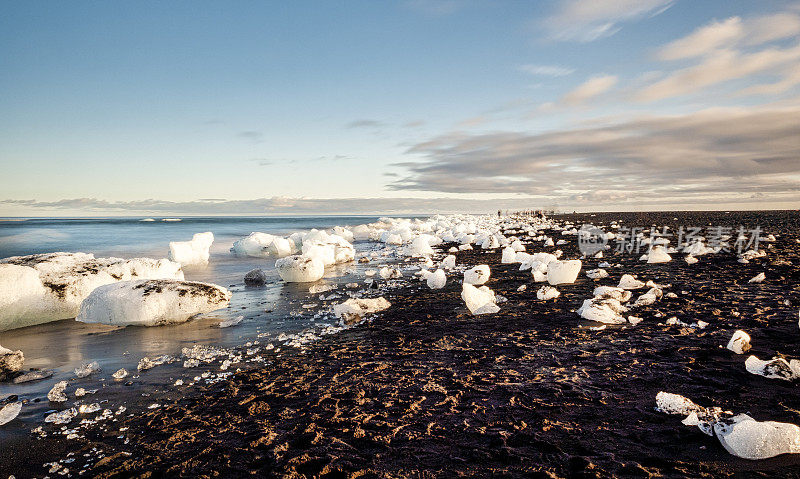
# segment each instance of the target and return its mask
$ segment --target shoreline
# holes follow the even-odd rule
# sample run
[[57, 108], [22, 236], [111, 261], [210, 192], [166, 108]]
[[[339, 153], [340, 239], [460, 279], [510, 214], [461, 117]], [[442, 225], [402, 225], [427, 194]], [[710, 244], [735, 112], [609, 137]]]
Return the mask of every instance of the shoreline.
[[[800, 350], [800, 334], [797, 329], [798, 292], [790, 287], [800, 278], [797, 215], [789, 215], [779, 241], [767, 257], [741, 266], [734, 255], [703, 255], [700, 265], [688, 266], [678, 254], [669, 264], [644, 264], [634, 254], [586, 260], [576, 284], [558, 286], [561, 297], [545, 302], [536, 299], [537, 284], [516, 264], [500, 264], [500, 251], [462, 251], [456, 254], [458, 265], [490, 264], [492, 277], [486, 285], [507, 299], [495, 315], [471, 316], [461, 300], [458, 274], [449, 276], [446, 288], [432, 291], [416, 279], [384, 295], [393, 305], [362, 324], [312, 343], [305, 352], [276, 355], [263, 367], [243, 370], [220, 382], [188, 389], [158, 388], [139, 403], [160, 401], [161, 408], [139, 410], [133, 406], [106, 430], [87, 430], [85, 439], [70, 442], [51, 436], [19, 441], [34, 457], [51, 456], [45, 463], [73, 451], [70, 473], [78, 475], [83, 453], [99, 447], [104, 457], [93, 457], [83, 476], [120, 477], [146, 474], [192, 477], [265, 475], [270, 476], [373, 476], [536, 475], [597, 477], [661, 475], [679, 477], [763, 474], [790, 477], [800, 466], [798, 455], [751, 462], [729, 455], [716, 440], [681, 424], [679, 418], [655, 412], [655, 394], [660, 390], [686, 395], [700, 404], [747, 412], [760, 420], [799, 422], [800, 399], [793, 384], [746, 373], [742, 358], [723, 348], [734, 329], [746, 329], [754, 338], [752, 354], [767, 358], [779, 351], [795, 358]], [[645, 321], [635, 326], [609, 327], [601, 331], [585, 328], [575, 311], [596, 285], [615, 285], [623, 272], [665, 284], [678, 296], [635, 310]], [[606, 259], [623, 267], [608, 268], [611, 278], [593, 282], [584, 273]], [[663, 324], [672, 315], [686, 322], [702, 318], [711, 325], [703, 330]], [[8, 472], [20, 477], [47, 473], [36, 463], [30, 469]], [[761, 270], [775, 281], [761, 285], [746, 282]], [[579, 257], [576, 243], [560, 246], [566, 259]], [[650, 216], [634, 220], [646, 226], [659, 221]], [[530, 252], [556, 250], [527, 243]], [[145, 374], [170, 374], [167, 366]], [[586, 220], [600, 219], [578, 214]]]

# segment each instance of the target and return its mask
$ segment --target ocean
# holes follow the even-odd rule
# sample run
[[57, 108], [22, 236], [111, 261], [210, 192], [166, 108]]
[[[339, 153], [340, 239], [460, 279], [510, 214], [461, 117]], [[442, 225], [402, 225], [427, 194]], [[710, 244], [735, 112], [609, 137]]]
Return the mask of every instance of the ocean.
[[[131, 327], [123, 328], [80, 323], [69, 319], [13, 330], [0, 332], [0, 345], [13, 350], [21, 349], [25, 356], [25, 368], [51, 369], [55, 374], [51, 379], [18, 385], [0, 383], [0, 398], [12, 393], [23, 399], [39, 397], [49, 389], [55, 381], [73, 378], [75, 368], [85, 362], [97, 361], [104, 372], [109, 374], [122, 367], [135, 373], [139, 359], [166, 354], [179, 356], [182, 348], [198, 344], [220, 347], [232, 347], [255, 341], [265, 344], [282, 333], [289, 334], [324, 326], [333, 320], [316, 317], [317, 309], [301, 307], [306, 303], [313, 303], [315, 297], [308, 294], [308, 285], [283, 283], [274, 269], [274, 259], [236, 257], [229, 252], [233, 242], [255, 232], [285, 235], [314, 228], [327, 229], [337, 225], [352, 226], [377, 221], [377, 216], [304, 216], [300, 217], [184, 217], [177, 221], [165, 221], [160, 217], [154, 217], [154, 221], [143, 221], [143, 217], [109, 218], [0, 218], [0, 257], [64, 251], [92, 253], [97, 257], [142, 257], [167, 258], [169, 241], [189, 241], [194, 233], [212, 231], [215, 237], [208, 266], [184, 266], [186, 280], [216, 283], [229, 289], [234, 293], [229, 308], [206, 314], [186, 323], [155, 327]], [[363, 282], [365, 265], [353, 263], [326, 270], [325, 282]], [[262, 268], [268, 273], [269, 281], [266, 287], [247, 287], [242, 283], [245, 273], [255, 268]], [[244, 320], [235, 327], [218, 328], [219, 321], [244, 316]], [[371, 242], [355, 242], [357, 252], [380, 247]], [[41, 413], [40, 408], [26, 408], [26, 414]], [[147, 382], [144, 374], [140, 381]]]

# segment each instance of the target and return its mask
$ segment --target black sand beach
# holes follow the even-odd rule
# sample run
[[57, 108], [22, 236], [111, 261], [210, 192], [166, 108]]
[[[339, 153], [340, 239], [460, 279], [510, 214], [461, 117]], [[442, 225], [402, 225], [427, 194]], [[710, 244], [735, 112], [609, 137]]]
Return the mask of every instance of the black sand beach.
[[[106, 428], [89, 429], [85, 439], [67, 441], [57, 436], [21, 438], [0, 451], [0, 471], [20, 477], [48, 475], [42, 464], [71, 456], [70, 474], [93, 477], [468, 477], [800, 477], [800, 455], [784, 456], [758, 461], [739, 459], [726, 452], [715, 439], [654, 409], [656, 393], [662, 390], [683, 395], [702, 405], [746, 412], [757, 419], [800, 423], [800, 398], [796, 383], [752, 375], [743, 368], [746, 355], [736, 355], [724, 347], [734, 330], [743, 329], [753, 337], [752, 353], [765, 360], [777, 355], [800, 356], [798, 312], [800, 305], [800, 218], [796, 212], [725, 213], [616, 213], [559, 216], [558, 220], [607, 224], [614, 219], [627, 226], [759, 226], [778, 237], [763, 257], [741, 265], [734, 254], [704, 255], [697, 264], [687, 265], [681, 253], [665, 264], [645, 264], [634, 254], [608, 254], [602, 259], [586, 259], [576, 284], [557, 286], [562, 296], [547, 302], [536, 300], [537, 283], [516, 264], [500, 264], [500, 249], [457, 252], [457, 264], [489, 264], [493, 275], [486, 285], [507, 299], [498, 314], [471, 316], [460, 297], [460, 278], [450, 276], [444, 290], [431, 290], [418, 280], [382, 293], [393, 306], [362, 325], [314, 342], [304, 353], [269, 354], [263, 367], [245, 369], [226, 380], [189, 389], [166, 386], [170, 365], [143, 373], [165, 375], [165, 388], [151, 391], [131, 388], [127, 412]], [[676, 295], [632, 312], [644, 319], [639, 325], [594, 330], [574, 312], [598, 285], [616, 285], [624, 272], [661, 284]], [[537, 241], [528, 252], [563, 250], [565, 259], [580, 257], [574, 236], [566, 245], [542, 248]], [[583, 274], [605, 261], [623, 266], [607, 268], [612, 277], [594, 282]], [[686, 323], [708, 321], [707, 329], [664, 325], [673, 316]], [[761, 271], [767, 275], [763, 284], [747, 282]], [[149, 411], [145, 406], [156, 401], [161, 407]]]

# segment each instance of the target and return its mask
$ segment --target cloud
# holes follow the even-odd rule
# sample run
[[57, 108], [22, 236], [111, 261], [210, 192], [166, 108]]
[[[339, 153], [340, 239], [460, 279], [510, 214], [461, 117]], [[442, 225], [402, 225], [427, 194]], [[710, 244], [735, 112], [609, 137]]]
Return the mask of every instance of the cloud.
[[618, 77], [611, 75], [601, 75], [590, 78], [573, 90], [567, 93], [562, 99], [562, 103], [569, 105], [575, 105], [584, 103], [610, 90], [618, 82]]
[[739, 91], [738, 94], [742, 96], [753, 95], [775, 95], [783, 93], [800, 84], [800, 65], [792, 65], [787, 71], [784, 77], [779, 81], [771, 83], [765, 83], [752, 85]]
[[384, 126], [384, 123], [380, 121], [372, 119], [360, 119], [349, 122], [345, 127], [349, 129], [360, 128], [379, 128]]
[[731, 17], [723, 21], [714, 21], [707, 25], [700, 27], [690, 34], [686, 36], [673, 41], [661, 48], [657, 53], [659, 59], [668, 61], [692, 58], [710, 55], [722, 50], [745, 46], [753, 46], [797, 36], [800, 32], [800, 16], [792, 13], [777, 13], [743, 20], [739, 17]]
[[520, 209], [533, 207], [536, 203], [529, 198], [520, 197], [485, 200], [440, 197], [427, 199], [421, 198], [305, 198], [273, 197], [248, 200], [221, 200], [209, 201], [201, 200], [177, 202], [162, 200], [148, 200], [124, 202], [112, 202], [91, 198], [68, 199], [55, 201], [17, 200], [0, 200], [0, 207], [13, 208], [18, 212], [35, 213], [44, 211], [64, 214], [77, 211], [90, 214], [135, 214], [159, 216], [164, 215], [290, 215], [313, 214], [394, 214], [462, 212], [485, 213], [503, 209]]
[[529, 74], [537, 76], [544, 76], [559, 77], [572, 74], [575, 70], [573, 69], [555, 65], [541, 65], [527, 64], [519, 67], [520, 70]]
[[670, 43], [660, 49], [657, 55], [660, 60], [676, 60], [690, 58], [705, 55], [712, 51], [729, 45], [740, 38], [744, 31], [740, 17], [732, 17], [724, 21], [712, 23], [697, 29], [691, 34]]
[[756, 85], [741, 90], [742, 95], [783, 93], [798, 84], [796, 73], [800, 65], [800, 15], [788, 11], [774, 14], [747, 18], [733, 17], [720, 21], [715, 21], [695, 29], [692, 33], [668, 43], [656, 52], [656, 57], [663, 61], [693, 60], [694, 64], [672, 71], [662, 78], [642, 87], [635, 92], [634, 99], [643, 102], [651, 102], [699, 92], [712, 86], [735, 80], [758, 76], [778, 77], [778, 81]]
[[623, 195], [631, 201], [645, 202], [657, 199], [665, 204], [698, 199], [739, 201], [743, 195], [761, 192], [773, 198], [800, 198], [800, 111], [798, 107], [779, 109], [713, 109], [680, 116], [644, 117], [619, 123], [532, 134], [517, 132], [502, 132], [478, 135], [458, 134], [443, 135], [413, 146], [407, 153], [421, 156], [421, 161], [401, 163], [407, 174], [389, 185], [392, 190], [417, 190], [456, 193], [492, 193], [536, 195], [560, 202], [583, 201], [600, 191], [607, 195]]
[[800, 44], [785, 48], [768, 48], [752, 53], [743, 53], [731, 50], [721, 50], [712, 55], [704, 57], [702, 61], [696, 65], [675, 71], [663, 79], [642, 88], [634, 95], [637, 101], [650, 102], [698, 92], [710, 86], [731, 80], [744, 78], [755, 74], [770, 73], [794, 64], [800, 60]]
[[544, 20], [543, 26], [552, 40], [566, 41], [590, 42], [601, 38], [610, 36], [619, 31], [621, 24], [660, 14], [672, 5], [673, 0], [561, 0], [556, 12]]
[[259, 131], [250, 130], [248, 131], [242, 131], [237, 134], [238, 137], [246, 139], [255, 143], [259, 143], [263, 141], [264, 136], [263, 133]]

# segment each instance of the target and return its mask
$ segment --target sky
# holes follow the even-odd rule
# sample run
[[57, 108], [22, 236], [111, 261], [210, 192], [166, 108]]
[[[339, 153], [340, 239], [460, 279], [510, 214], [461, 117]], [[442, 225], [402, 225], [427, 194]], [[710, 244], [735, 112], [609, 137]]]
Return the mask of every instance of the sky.
[[728, 209], [795, 209], [800, 207], [800, 1], [676, 0], [505, 0], [288, 1], [59, 2], [30, 0], [0, 2], [0, 216], [401, 213], [472, 212], [528, 208], [588, 211]]

